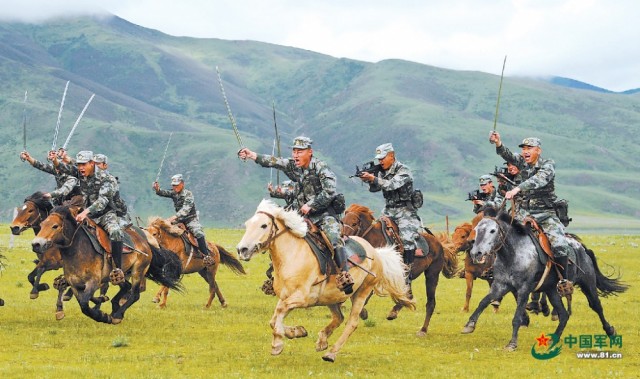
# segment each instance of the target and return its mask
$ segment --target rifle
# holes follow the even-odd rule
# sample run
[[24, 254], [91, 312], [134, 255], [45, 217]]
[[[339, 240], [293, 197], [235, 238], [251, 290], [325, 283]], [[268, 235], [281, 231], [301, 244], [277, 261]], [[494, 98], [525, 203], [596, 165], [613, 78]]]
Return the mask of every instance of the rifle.
[[173, 134], [173, 132], [171, 132], [165, 148], [163, 156], [157, 175], [155, 182], [158, 182], [163, 166], [166, 156], [169, 145]]
[[500, 168], [496, 166], [494, 172], [489, 174], [501, 180], [505, 181], [513, 186], [517, 185], [513, 180], [509, 178], [510, 174], [509, 175], [507, 167], [504, 167]]
[[63, 109], [66, 96], [68, 88], [70, 81], [67, 81], [65, 87], [62, 98], [59, 110], [56, 127], [55, 129], [54, 136], [52, 144], [51, 151], [55, 151], [56, 147], [59, 130], [61, 119]]
[[468, 201], [480, 200], [484, 201], [488, 199], [489, 198], [489, 194], [480, 191], [480, 190], [476, 190], [468, 193], [468, 198], [465, 200]]
[[230, 105], [229, 105], [223, 85], [220, 73], [218, 66], [216, 66], [216, 69], [218, 80], [223, 98], [226, 108], [227, 108], [228, 116], [232, 125], [233, 130], [240, 147], [240, 150], [244, 149], [245, 147], [243, 143], [237, 127], [235, 119], [231, 111]]
[[73, 126], [69, 134], [62, 147], [62, 149], [66, 150], [69, 142], [85, 112], [95, 96], [95, 94], [92, 94], [90, 98], [84, 107]]
[[361, 177], [365, 173], [370, 173], [377, 177], [378, 173], [382, 171], [382, 168], [380, 164], [375, 165], [373, 161], [369, 161], [364, 164], [363, 165], [361, 170], [357, 164], [356, 167], [356, 172], [354, 175], [350, 175], [349, 178], [357, 177]]

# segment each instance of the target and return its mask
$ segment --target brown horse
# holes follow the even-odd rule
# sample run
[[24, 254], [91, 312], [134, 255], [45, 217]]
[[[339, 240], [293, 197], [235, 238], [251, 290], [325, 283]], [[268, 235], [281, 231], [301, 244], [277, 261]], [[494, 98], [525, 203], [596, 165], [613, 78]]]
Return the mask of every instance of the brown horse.
[[[94, 297], [96, 290], [108, 282], [112, 264], [104, 252], [95, 249], [86, 223], [77, 224], [74, 216], [81, 210], [78, 204], [57, 206], [41, 224], [41, 229], [32, 242], [32, 249], [36, 252], [43, 251], [53, 244], [58, 246], [63, 257], [63, 267], [65, 280], [71, 288], [84, 314], [98, 322], [117, 324], [121, 322], [127, 309], [140, 298], [140, 288], [145, 276], [156, 282], [174, 289], [180, 290], [179, 282], [181, 269], [178, 257], [171, 252], [160, 247], [152, 236], [134, 227], [125, 229], [132, 242], [129, 253], [122, 254], [122, 268], [128, 275], [128, 279], [121, 284], [119, 292], [111, 300], [112, 314], [105, 313], [98, 308], [105, 299]], [[97, 305], [93, 307], [88, 306], [90, 301]]]
[[270, 322], [273, 332], [271, 355], [280, 355], [284, 346], [283, 337], [292, 338], [304, 337], [308, 334], [302, 326], [286, 326], [283, 321], [292, 309], [324, 305], [330, 309], [332, 316], [331, 322], [319, 332], [315, 350], [320, 351], [328, 348], [328, 338], [345, 319], [340, 308], [344, 302], [351, 298], [352, 307], [345, 329], [337, 341], [323, 357], [325, 361], [334, 361], [338, 352], [358, 325], [360, 312], [372, 290], [379, 295], [388, 294], [397, 302], [415, 310], [415, 303], [407, 297], [407, 289], [404, 279], [405, 266], [400, 256], [390, 248], [374, 248], [361, 237], [352, 238], [363, 247], [365, 255], [359, 267], [350, 268], [350, 273], [354, 280], [353, 293], [348, 295], [337, 288], [336, 275], [322, 272], [320, 263], [309, 245], [304, 238], [307, 232], [307, 225], [302, 217], [295, 211], [288, 211], [269, 200], [263, 200], [252, 217], [245, 222], [246, 230], [237, 247], [240, 259], [248, 261], [256, 254], [268, 250], [273, 263], [274, 290], [279, 299]]
[[[449, 240], [444, 232], [436, 236], [426, 233], [422, 233], [429, 246], [430, 252], [425, 258], [416, 257], [411, 269], [410, 278], [414, 280], [424, 273], [425, 279], [427, 300], [426, 307], [426, 315], [422, 328], [417, 332], [417, 336], [425, 336], [436, 304], [435, 294], [439, 279], [440, 271], [448, 278], [454, 277], [457, 271], [457, 258], [450, 246]], [[387, 245], [382, 223], [374, 217], [373, 212], [368, 207], [352, 203], [345, 212], [342, 231], [344, 235], [358, 236], [363, 238], [375, 247], [382, 247]], [[397, 318], [398, 313], [402, 307], [397, 303], [392, 309], [387, 317], [388, 321]], [[398, 235], [397, 226], [393, 223], [394, 232]], [[362, 316], [366, 318], [366, 311]]]
[[[216, 294], [222, 307], [226, 307], [227, 303], [221, 292], [215, 279], [217, 271], [221, 263], [227, 266], [236, 274], [246, 274], [242, 264], [230, 253], [221, 246], [208, 242], [210, 253], [214, 260], [214, 264], [210, 266], [205, 266], [203, 260], [203, 256], [195, 246], [191, 245], [182, 237], [185, 233], [185, 230], [168, 222], [160, 217], [150, 217], [148, 223], [147, 231], [154, 236], [161, 246], [177, 254], [182, 264], [182, 274], [189, 274], [197, 272], [209, 285], [209, 297], [205, 307], [209, 309]], [[159, 302], [159, 306], [163, 309], [166, 305], [169, 288], [163, 285], [154, 298], [154, 302]]]

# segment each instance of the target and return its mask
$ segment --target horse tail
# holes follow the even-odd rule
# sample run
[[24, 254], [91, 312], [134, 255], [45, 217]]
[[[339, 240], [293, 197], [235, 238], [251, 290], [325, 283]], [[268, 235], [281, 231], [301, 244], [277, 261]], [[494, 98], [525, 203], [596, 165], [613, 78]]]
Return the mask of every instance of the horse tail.
[[405, 280], [405, 273], [407, 268], [402, 261], [400, 254], [396, 251], [394, 246], [388, 246], [380, 248], [374, 248], [373, 262], [378, 262], [381, 266], [381, 276], [379, 281], [374, 287], [374, 292], [379, 296], [383, 296], [390, 295], [395, 302], [413, 310], [416, 308], [415, 301], [407, 297], [407, 286]]
[[216, 246], [220, 254], [220, 262], [229, 268], [234, 273], [237, 275], [245, 275], [246, 273], [241, 263], [233, 254], [229, 252], [221, 246], [216, 244]]
[[453, 243], [446, 233], [442, 232], [437, 235], [437, 238], [442, 246], [443, 251], [444, 255], [444, 264], [442, 272], [444, 276], [448, 279], [450, 279], [458, 276], [459, 271], [458, 264], [458, 258], [456, 253], [454, 244]]
[[598, 266], [596, 258], [594, 252], [583, 244], [583, 248], [593, 263], [595, 273], [596, 277], [596, 287], [600, 296], [605, 297], [619, 293], [624, 292], [630, 287], [620, 281], [620, 274], [615, 278], [604, 275], [600, 270]]
[[152, 255], [152, 259], [146, 277], [155, 282], [176, 291], [181, 292], [184, 288], [182, 284], [180, 283], [182, 271], [182, 266], [179, 257], [173, 252], [162, 247], [156, 247], [150, 244]]

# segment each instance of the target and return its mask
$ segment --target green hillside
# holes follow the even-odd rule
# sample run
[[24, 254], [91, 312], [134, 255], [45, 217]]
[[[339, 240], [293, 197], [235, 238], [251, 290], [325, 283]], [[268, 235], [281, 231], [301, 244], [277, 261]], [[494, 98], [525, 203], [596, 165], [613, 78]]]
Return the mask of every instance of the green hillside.
[[[72, 154], [86, 148], [109, 155], [111, 171], [121, 179], [121, 192], [137, 216], [168, 215], [173, 211], [170, 201], [156, 197], [151, 190], [170, 131], [174, 134], [160, 183], [168, 188], [170, 175], [182, 172], [195, 196], [202, 220], [208, 225], [237, 227], [254, 211], [270, 178], [270, 171], [234, 157], [239, 146], [232, 132], [214, 69], [219, 66], [229, 101], [245, 145], [260, 152], [271, 152], [274, 135], [271, 105], [275, 101], [284, 152], [289, 155], [288, 142], [297, 134], [313, 137], [316, 154], [329, 162], [339, 177], [339, 188], [346, 193], [347, 203], [360, 202], [379, 210], [382, 197], [369, 194], [359, 181], [347, 178], [356, 166], [371, 159], [378, 143], [393, 142], [399, 159], [413, 167], [418, 185], [427, 196], [420, 212], [426, 224], [442, 229], [445, 216], [455, 221], [471, 218], [471, 205], [464, 201], [466, 193], [476, 188], [478, 176], [501, 164], [487, 138], [492, 128], [499, 77], [485, 73], [448, 70], [406, 61], [390, 60], [374, 63], [335, 58], [309, 51], [257, 42], [173, 37], [129, 23], [116, 17], [98, 18], [85, 17], [50, 21], [44, 24], [0, 23], [0, 76], [4, 89], [0, 95], [0, 135], [4, 144], [0, 154], [0, 177], [4, 182], [0, 206], [4, 219], [11, 219], [10, 210], [35, 190], [52, 190], [54, 180], [17, 159], [22, 146], [23, 91], [29, 90], [27, 149], [42, 160], [51, 146], [65, 81], [70, 80], [57, 146], [61, 146], [91, 93], [97, 94], [68, 147]], [[508, 77], [508, 64], [502, 90], [498, 128], [506, 145], [515, 149], [522, 138], [535, 135], [543, 140], [544, 155], [556, 160], [558, 193], [569, 200], [576, 227], [598, 228], [588, 221], [597, 217], [636, 231], [640, 226], [635, 220], [640, 214], [640, 164], [634, 159], [640, 137], [640, 97], [567, 88], [532, 79]]]

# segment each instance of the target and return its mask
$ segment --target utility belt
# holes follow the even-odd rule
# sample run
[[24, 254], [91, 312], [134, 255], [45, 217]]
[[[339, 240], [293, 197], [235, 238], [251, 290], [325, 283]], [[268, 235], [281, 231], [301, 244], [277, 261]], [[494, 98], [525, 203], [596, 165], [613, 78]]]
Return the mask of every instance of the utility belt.
[[191, 214], [177, 220], [181, 223], [184, 223], [185, 225], [194, 220], [197, 219], [197, 214]]
[[413, 205], [411, 200], [405, 200], [407, 201], [389, 202], [386, 205], [387, 208], [398, 208], [410, 206], [414, 206]]

